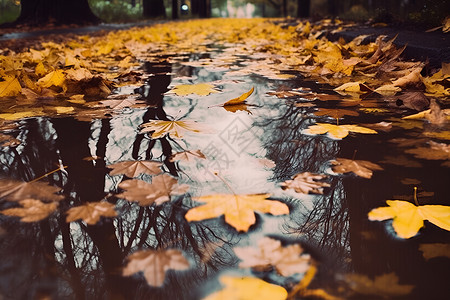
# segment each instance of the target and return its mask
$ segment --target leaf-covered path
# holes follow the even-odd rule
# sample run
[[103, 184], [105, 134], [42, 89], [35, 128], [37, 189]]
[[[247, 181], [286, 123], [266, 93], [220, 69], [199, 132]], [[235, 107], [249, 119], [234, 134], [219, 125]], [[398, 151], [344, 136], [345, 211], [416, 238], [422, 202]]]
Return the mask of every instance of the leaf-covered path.
[[46, 296], [57, 299], [239, 299], [243, 298], [282, 299], [357, 299], [368, 296], [407, 299], [440, 298], [448, 292], [450, 233], [450, 193], [446, 186], [450, 180], [450, 66], [443, 62], [440, 68], [429, 68], [425, 62], [403, 60], [404, 47], [397, 47], [393, 38], [359, 36], [350, 41], [330, 41], [325, 37], [347, 25], [324, 20], [316, 23], [263, 19], [210, 19], [167, 23], [110, 32], [106, 35], [65, 37], [45, 41], [20, 52], [0, 48], [0, 252], [4, 260], [0, 269], [0, 296], [13, 299]]

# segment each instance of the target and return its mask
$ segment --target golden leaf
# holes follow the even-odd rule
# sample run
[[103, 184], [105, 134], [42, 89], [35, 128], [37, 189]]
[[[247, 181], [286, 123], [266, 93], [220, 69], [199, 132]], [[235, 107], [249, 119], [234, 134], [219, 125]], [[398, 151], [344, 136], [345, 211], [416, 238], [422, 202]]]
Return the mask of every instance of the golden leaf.
[[242, 299], [240, 300], [248, 299], [271, 300], [283, 300], [287, 298], [288, 293], [283, 287], [268, 283], [260, 279], [251, 277], [243, 277], [221, 276], [220, 281], [226, 288], [211, 294], [202, 300], [221, 300]]
[[6, 76], [2, 79], [4, 79], [4, 81], [0, 81], [0, 97], [15, 96], [20, 94], [22, 90], [21, 86], [17, 78], [10, 76]]
[[336, 125], [325, 123], [317, 123], [316, 125], [312, 125], [303, 131], [303, 133], [312, 135], [328, 133], [328, 137], [336, 139], [341, 139], [347, 136], [349, 132], [353, 132], [369, 134], [377, 134], [376, 131], [368, 128], [356, 125]]
[[305, 273], [310, 266], [311, 258], [309, 254], [303, 254], [303, 248], [298, 244], [293, 244], [283, 247], [280, 241], [267, 237], [263, 237], [258, 242], [258, 248], [252, 247], [236, 247], [233, 249], [236, 254], [242, 261], [239, 265], [240, 268], [253, 268], [257, 270], [267, 270], [268, 267], [274, 267], [281, 276], [290, 276], [299, 273]]
[[329, 161], [333, 164], [332, 170], [337, 173], [347, 173], [352, 172], [357, 175], [361, 177], [367, 178], [371, 178], [374, 170], [383, 170], [383, 168], [376, 164], [369, 161], [361, 160], [354, 160], [342, 158], [336, 158], [336, 160]]
[[45, 203], [35, 199], [24, 199], [17, 202], [23, 207], [17, 208], [11, 208], [0, 211], [4, 215], [21, 217], [21, 222], [34, 222], [42, 220], [46, 218], [58, 208], [58, 202]]
[[384, 221], [382, 220], [393, 219], [392, 226], [399, 237], [407, 239], [415, 236], [423, 225], [423, 221], [426, 220], [443, 229], [450, 231], [450, 206], [436, 205], [429, 205], [417, 206], [409, 202], [398, 200], [387, 200], [388, 207], [381, 207], [373, 209], [368, 213], [369, 220]]
[[345, 93], [364, 93], [369, 92], [372, 90], [362, 82], [347, 82], [349, 83], [345, 83], [338, 87], [334, 89], [335, 91]]
[[263, 213], [270, 213], [273, 215], [278, 215], [289, 214], [289, 209], [287, 205], [278, 201], [270, 200], [266, 200], [271, 194], [246, 194], [242, 195], [226, 194], [216, 194], [212, 195], [204, 196], [194, 198], [195, 201], [207, 203], [190, 209], [185, 216], [186, 220], [191, 221], [198, 221], [218, 217], [224, 214], [225, 218], [225, 222], [229, 224], [239, 231], [248, 231], [249, 227], [256, 222], [255, 211]]
[[160, 138], [168, 134], [173, 138], [182, 138], [186, 132], [199, 132], [204, 131], [204, 127], [198, 123], [194, 121], [184, 120], [174, 121], [152, 120], [148, 122], [141, 125], [141, 133], [150, 132], [154, 132], [150, 135], [154, 139]]
[[413, 289], [415, 285], [401, 285], [398, 283], [399, 279], [395, 273], [390, 273], [386, 274], [383, 274], [375, 277], [373, 280], [365, 275], [353, 274], [346, 274], [345, 279], [351, 289], [360, 294], [367, 295], [374, 295], [377, 297], [381, 296], [388, 297], [392, 297], [406, 295], [410, 293]]
[[161, 173], [163, 171], [159, 168], [162, 166], [162, 162], [148, 161], [141, 161], [124, 161], [109, 165], [106, 167], [113, 169], [109, 174], [112, 175], [116, 175], [123, 174], [130, 178], [138, 177], [141, 174], [156, 175]]
[[223, 104], [224, 106], [241, 105], [245, 103], [247, 98], [254, 92], [254, 87], [252, 87], [249, 91], [236, 98], [232, 99], [228, 101]]
[[308, 194], [309, 192], [319, 194], [323, 194], [323, 187], [330, 187], [329, 183], [318, 181], [327, 178], [327, 175], [316, 174], [308, 172], [303, 172], [305, 173], [300, 173], [294, 176], [292, 180], [288, 180], [280, 184], [283, 189], [294, 189], [296, 193], [301, 193]]
[[170, 269], [177, 270], [184, 270], [189, 268], [189, 263], [181, 251], [174, 249], [169, 249], [167, 250], [143, 250], [135, 252], [127, 257], [128, 263], [121, 274], [124, 276], [129, 276], [138, 272], [143, 272], [145, 278], [148, 284], [152, 286], [162, 286], [164, 282], [166, 271]]
[[202, 96], [206, 96], [212, 93], [217, 93], [219, 92], [213, 88], [215, 87], [211, 84], [205, 83], [198, 83], [200, 84], [196, 84], [186, 85], [188, 84], [179, 85], [175, 86], [171, 91], [178, 95], [179, 96], [186, 96], [190, 94], [196, 94]]
[[117, 212], [115, 210], [115, 205], [108, 202], [101, 201], [97, 202], [89, 202], [79, 206], [70, 208], [67, 212], [66, 222], [70, 222], [75, 221], [81, 219], [89, 225], [93, 225], [97, 223], [100, 219], [100, 217], [113, 217], [117, 216]]

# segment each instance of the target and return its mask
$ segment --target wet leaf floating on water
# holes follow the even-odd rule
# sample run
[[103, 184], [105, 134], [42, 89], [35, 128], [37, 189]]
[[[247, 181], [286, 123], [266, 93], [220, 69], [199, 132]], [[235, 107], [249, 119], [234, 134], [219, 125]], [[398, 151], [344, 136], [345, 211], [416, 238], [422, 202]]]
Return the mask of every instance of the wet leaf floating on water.
[[188, 260], [186, 259], [181, 251], [174, 249], [170, 249], [166, 250], [143, 250], [135, 252], [127, 257], [128, 263], [124, 268], [122, 274], [124, 276], [130, 276], [138, 272], [142, 272], [148, 284], [152, 286], [162, 286], [164, 282], [166, 273], [169, 269], [176, 270], [187, 270], [190, 266]]
[[232, 226], [238, 231], [242, 231], [247, 232], [250, 226], [256, 223], [255, 212], [265, 213], [269, 213], [273, 215], [280, 215], [289, 214], [289, 209], [287, 205], [278, 201], [266, 199], [271, 195], [269, 194], [245, 194], [241, 195], [227, 194], [216, 194], [212, 195], [204, 196], [194, 198], [194, 201], [207, 203], [203, 205], [189, 209], [185, 216], [186, 220], [191, 221], [199, 221], [218, 217], [224, 214], [225, 218], [225, 222]]
[[387, 200], [388, 207], [381, 207], [373, 209], [368, 213], [369, 220], [376, 221], [381, 221], [391, 219], [393, 219], [392, 226], [399, 237], [406, 239], [410, 238], [416, 235], [420, 229], [424, 224], [423, 220], [427, 220], [437, 226], [450, 232], [450, 206], [436, 205], [429, 205], [417, 206], [409, 202], [398, 200]]
[[414, 285], [399, 284], [399, 279], [397, 275], [393, 273], [384, 274], [377, 276], [372, 280], [368, 276], [364, 275], [356, 274], [349, 274], [345, 275], [345, 280], [348, 284], [350, 288], [354, 291], [359, 294], [366, 295], [371, 295], [387, 297], [392, 297], [406, 295], [410, 294], [414, 288]]
[[135, 179], [122, 181], [118, 186], [125, 191], [117, 195], [117, 197], [125, 199], [132, 202], [138, 202], [140, 206], [148, 206], [154, 204], [159, 205], [170, 200], [170, 196], [184, 194], [189, 188], [189, 186], [184, 184], [179, 185], [177, 179], [167, 174], [152, 177], [152, 183], [148, 183], [142, 180]]
[[371, 92], [372, 90], [366, 85], [362, 82], [347, 82], [349, 83], [345, 83], [338, 87], [333, 90], [337, 92], [345, 95], [348, 94], [352, 94], [357, 93], [355, 94]]
[[431, 147], [419, 147], [412, 149], [405, 150], [405, 152], [413, 154], [415, 157], [424, 159], [433, 160], [445, 160], [445, 162], [441, 165], [445, 166], [450, 167], [450, 145], [443, 143], [439, 143], [432, 141], [427, 142]]
[[124, 161], [112, 164], [107, 166], [108, 168], [113, 169], [108, 173], [111, 175], [118, 175], [123, 174], [130, 178], [135, 178], [142, 174], [155, 175], [162, 173], [161, 167], [163, 163], [154, 161], [146, 161], [138, 160], [136, 161]]
[[126, 108], [132, 108], [145, 106], [147, 104], [143, 101], [138, 101], [134, 99], [126, 99], [118, 100], [113, 99], [109, 100], [106, 100], [99, 102], [103, 105], [109, 107], [109, 108], [118, 110]]
[[254, 92], [254, 87], [252, 87], [248, 92], [244, 93], [238, 97], [230, 100], [224, 103], [223, 106], [228, 106], [241, 105], [246, 103], [246, 99]]
[[377, 134], [377, 131], [364, 127], [356, 125], [336, 125], [325, 123], [319, 123], [310, 126], [302, 132], [305, 134], [314, 135], [327, 133], [330, 138], [336, 139], [340, 139], [344, 138], [351, 132], [370, 134]]
[[352, 172], [358, 176], [370, 179], [372, 176], [374, 170], [383, 170], [383, 168], [376, 164], [369, 161], [361, 160], [354, 160], [342, 158], [336, 158], [335, 160], [331, 160], [330, 163], [333, 165], [332, 170], [336, 173], [347, 173]]
[[236, 247], [233, 249], [236, 254], [241, 260], [239, 267], [242, 268], [253, 268], [259, 271], [266, 271], [272, 267], [276, 269], [278, 273], [284, 276], [290, 276], [299, 273], [305, 273], [310, 266], [311, 258], [309, 254], [304, 254], [302, 247], [298, 244], [292, 244], [283, 247], [280, 241], [267, 237], [263, 237], [258, 242], [258, 247]]
[[175, 86], [171, 91], [172, 92], [179, 96], [186, 96], [190, 94], [196, 94], [200, 96], [206, 96], [212, 93], [218, 93], [218, 92], [214, 87], [214, 85], [207, 83], [199, 83], [197, 84], [184, 84]]
[[335, 119], [339, 119], [345, 116], [358, 116], [359, 114], [357, 111], [344, 109], [335, 109], [319, 108], [319, 110], [315, 112], [314, 111], [314, 115], [319, 116], [329, 116]]
[[141, 124], [141, 133], [152, 132], [151, 137], [155, 139], [160, 138], [168, 134], [173, 138], [182, 138], [186, 132], [195, 132], [197, 133], [202, 132], [206, 132], [206, 128], [202, 125], [194, 121], [187, 120], [169, 121], [155, 120], [145, 123]]
[[200, 151], [202, 150], [197, 149], [197, 150], [188, 151], [190, 150], [179, 152], [178, 152], [169, 157], [169, 161], [172, 162], [179, 161], [177, 160], [187, 161], [189, 162], [198, 159], [206, 159], [205, 155]]
[[224, 276], [224, 275], [220, 277], [220, 282], [225, 287], [221, 290], [213, 293], [202, 299], [205, 300], [229, 300], [233, 299], [238, 300], [256, 299], [263, 300], [286, 300], [288, 293], [284, 288], [280, 286], [268, 283], [258, 278], [250, 277], [240, 277]]
[[55, 201], [60, 201], [65, 198], [61, 195], [57, 195], [55, 194], [61, 190], [61, 188], [53, 186], [48, 185], [47, 183], [38, 181], [26, 182], [19, 181], [7, 179], [0, 179], [0, 198], [5, 197], [6, 200], [11, 201], [19, 201], [30, 198], [33, 199], [50, 202]]
[[11, 216], [21, 217], [21, 222], [35, 222], [40, 221], [46, 218], [56, 210], [58, 206], [58, 202], [45, 203], [35, 199], [25, 199], [17, 202], [23, 207], [11, 208], [0, 211], [1, 214]]
[[5, 76], [4, 78], [3, 76], [3, 81], [0, 81], [0, 98], [5, 97], [11, 96], [15, 96], [19, 95], [22, 91], [22, 88], [17, 78], [15, 77], [9, 76]]
[[430, 123], [435, 124], [442, 124], [446, 122], [446, 120], [450, 120], [450, 109], [441, 109], [434, 99], [432, 99], [430, 103], [430, 109], [411, 115], [403, 117], [402, 119], [405, 120], [425, 119], [429, 121]]
[[283, 189], [292, 189], [296, 191], [294, 192], [300, 193], [309, 194], [307, 193], [323, 194], [323, 187], [330, 187], [330, 184], [325, 182], [319, 181], [327, 178], [327, 175], [317, 174], [312, 173], [308, 172], [303, 172], [305, 173], [300, 173], [295, 175], [292, 180], [288, 180], [280, 184]]
[[443, 257], [450, 258], [450, 244], [438, 243], [430, 243], [428, 244], [421, 244], [419, 247], [419, 251], [423, 252], [423, 256], [427, 261], [430, 259], [438, 257]]
[[97, 202], [89, 202], [82, 205], [70, 208], [67, 212], [66, 222], [72, 222], [80, 219], [87, 223], [87, 224], [92, 225], [96, 224], [100, 219], [100, 217], [113, 217], [117, 216], [117, 212], [115, 210], [115, 205], [108, 202], [101, 201]]

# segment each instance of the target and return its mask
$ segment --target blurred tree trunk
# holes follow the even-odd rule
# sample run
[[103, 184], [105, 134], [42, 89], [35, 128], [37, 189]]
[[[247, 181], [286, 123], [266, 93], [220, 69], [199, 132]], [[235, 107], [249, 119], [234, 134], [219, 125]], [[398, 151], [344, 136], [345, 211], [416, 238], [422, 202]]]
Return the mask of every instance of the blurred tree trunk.
[[163, 0], [143, 0], [143, 16], [147, 18], [163, 17], [167, 17], [166, 16], [165, 8]]
[[300, 18], [305, 18], [309, 17], [310, 7], [310, 0], [297, 0], [297, 17]]
[[211, 4], [210, 0], [192, 0], [191, 3], [191, 10], [192, 14], [201, 18], [207, 18], [211, 16]]
[[179, 18], [178, 11], [178, 0], [172, 0], [172, 19], [177, 19]]
[[91, 24], [100, 22], [100, 19], [94, 15], [89, 6], [88, 0], [76, 0], [78, 1], [70, 0], [21, 0], [21, 12], [17, 20], [12, 24], [29, 24], [34, 25], [51, 23], [64, 24]]
[[282, 3], [282, 11], [283, 17], [285, 17], [286, 19], [287, 15], [287, 0], [283, 0]]

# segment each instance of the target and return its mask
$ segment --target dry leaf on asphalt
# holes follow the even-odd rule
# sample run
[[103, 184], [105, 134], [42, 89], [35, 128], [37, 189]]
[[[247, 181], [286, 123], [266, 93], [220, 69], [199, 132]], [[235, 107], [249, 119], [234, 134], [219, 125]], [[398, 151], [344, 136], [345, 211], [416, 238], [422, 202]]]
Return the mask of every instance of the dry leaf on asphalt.
[[97, 202], [89, 202], [82, 205], [70, 208], [67, 212], [66, 222], [72, 222], [80, 219], [87, 223], [87, 224], [92, 225], [96, 224], [100, 219], [100, 217], [113, 217], [117, 216], [117, 212], [115, 210], [115, 205], [108, 202], [101, 201]]
[[194, 201], [207, 203], [203, 205], [189, 209], [185, 216], [186, 220], [191, 221], [199, 221], [218, 217], [224, 214], [226, 222], [237, 230], [246, 232], [256, 221], [255, 212], [266, 213], [270, 213], [273, 215], [278, 215], [289, 214], [289, 209], [287, 205], [278, 201], [272, 200], [266, 200], [271, 194], [245, 194], [241, 195], [227, 194], [216, 194], [212, 195], [204, 196], [194, 198]]
[[0, 213], [4, 215], [21, 217], [21, 222], [36, 222], [42, 220], [46, 218], [58, 208], [58, 202], [45, 203], [35, 199], [25, 199], [17, 202], [23, 207], [11, 208], [0, 211]]
[[258, 242], [258, 247], [236, 247], [233, 249], [236, 254], [241, 260], [239, 267], [242, 268], [253, 268], [262, 271], [266, 271], [272, 267], [276, 269], [278, 273], [284, 276], [290, 276], [299, 273], [305, 273], [310, 266], [311, 258], [309, 254], [304, 254], [302, 247], [298, 244], [292, 244], [283, 247], [280, 241], [267, 237], [263, 237]]
[[265, 300], [286, 300], [288, 293], [284, 288], [280, 286], [268, 283], [258, 278], [250, 277], [236, 277], [221, 275], [220, 281], [224, 288], [207, 296], [202, 300], [248, 300], [252, 299]]
[[160, 138], [168, 134], [173, 138], [182, 138], [186, 132], [198, 132], [206, 131], [204, 126], [194, 121], [185, 120], [171, 121], [153, 120], [148, 122], [141, 125], [141, 133], [152, 132], [151, 137], [154, 139]]
[[127, 257], [128, 263], [124, 268], [122, 274], [124, 276], [129, 276], [142, 271], [148, 284], [152, 286], [162, 286], [164, 282], [166, 273], [169, 269], [178, 270], [185, 270], [189, 268], [189, 263], [181, 251], [174, 249], [170, 249], [166, 250], [143, 250], [135, 252]]
[[373, 170], [383, 170], [383, 168], [376, 164], [369, 161], [361, 160], [354, 160], [342, 158], [336, 158], [336, 160], [332, 160], [329, 162], [333, 165], [332, 170], [336, 173], [347, 173], [352, 172], [357, 175], [361, 177], [367, 178], [371, 178], [373, 174]]
[[280, 184], [283, 189], [292, 189], [296, 191], [294, 192], [307, 194], [310, 193], [323, 194], [323, 187], [330, 187], [330, 184], [320, 181], [328, 177], [326, 176], [328, 175], [316, 174], [308, 172], [303, 172], [305, 173], [300, 173], [295, 175], [292, 180], [288, 180]]
[[437, 226], [450, 232], [450, 206], [436, 205], [429, 205], [417, 206], [409, 202], [400, 200], [387, 200], [388, 207], [381, 207], [373, 209], [368, 213], [369, 220], [376, 221], [381, 221], [391, 219], [393, 219], [392, 225], [395, 231], [400, 238], [408, 239], [416, 235], [420, 229], [424, 224], [423, 220], [427, 220]]
[[124, 161], [112, 164], [107, 166], [108, 168], [113, 169], [108, 173], [111, 175], [118, 175], [123, 174], [130, 178], [138, 177], [140, 174], [155, 175], [162, 173], [161, 167], [162, 163], [154, 161], [142, 161], [138, 160], [136, 161]]
[[349, 274], [345, 275], [345, 280], [349, 286], [352, 290], [359, 294], [368, 295], [380, 296], [385, 297], [392, 297], [406, 295], [410, 294], [414, 287], [414, 285], [399, 284], [399, 280], [398, 276], [394, 273], [389, 273], [376, 276], [373, 280], [368, 277], [369, 276], [357, 274]]
[[26, 182], [19, 181], [7, 179], [0, 179], [0, 198], [4, 197], [9, 201], [19, 201], [30, 198], [48, 202], [59, 201], [65, 198], [61, 195], [54, 194], [58, 192], [62, 189], [61, 188], [53, 186], [48, 185], [48, 183], [38, 181]]
[[363, 133], [368, 134], [377, 134], [376, 131], [368, 128], [356, 125], [336, 125], [325, 123], [317, 123], [314, 125], [310, 125], [307, 129], [303, 130], [303, 134], [315, 135], [327, 133], [330, 138], [336, 139], [340, 139], [344, 138], [351, 132]]
[[154, 204], [159, 205], [170, 200], [170, 196], [183, 194], [188, 190], [189, 186], [184, 184], [180, 186], [177, 182], [177, 179], [167, 174], [152, 177], [152, 183], [148, 183], [142, 180], [134, 179], [122, 181], [118, 186], [125, 191], [117, 195], [117, 197], [125, 199], [132, 202], [137, 202], [141, 206], [148, 206]]

